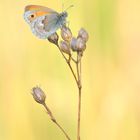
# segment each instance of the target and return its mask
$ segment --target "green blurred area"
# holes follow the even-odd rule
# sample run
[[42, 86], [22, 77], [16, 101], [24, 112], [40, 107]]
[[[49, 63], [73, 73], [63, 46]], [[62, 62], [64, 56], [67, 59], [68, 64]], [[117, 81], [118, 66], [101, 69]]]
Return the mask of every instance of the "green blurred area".
[[63, 1], [66, 7], [74, 3], [74, 8], [68, 10], [69, 15], [70, 27], [75, 37], [79, 29], [83, 26], [89, 33], [90, 38], [83, 59], [83, 79], [82, 116], [81, 134], [82, 140], [140, 140], [140, 134], [140, 54], [140, 20], [139, 16], [140, 12], [140, 1], [124, 0], [97, 0], [65, 1], [49, 0], [45, 1], [41, 0], [33, 1], [34, 0], [26, 1], [6, 0], [1, 2], [0, 7], [0, 39], [0, 65], [1, 63], [0, 72], [0, 140], [57, 140], [63, 140], [65, 138], [58, 128], [50, 121], [48, 116], [43, 107], [35, 103], [30, 95], [32, 87], [38, 85], [47, 93], [47, 103], [59, 122], [63, 125], [67, 132], [71, 135], [72, 139], [76, 139], [77, 103], [77, 91], [75, 83], [71, 74], [61, 55], [55, 46], [51, 45], [47, 40], [41, 40], [35, 37], [31, 32], [27, 24], [23, 19], [24, 7], [29, 4], [43, 5], [54, 9], [61, 12], [62, 5]]

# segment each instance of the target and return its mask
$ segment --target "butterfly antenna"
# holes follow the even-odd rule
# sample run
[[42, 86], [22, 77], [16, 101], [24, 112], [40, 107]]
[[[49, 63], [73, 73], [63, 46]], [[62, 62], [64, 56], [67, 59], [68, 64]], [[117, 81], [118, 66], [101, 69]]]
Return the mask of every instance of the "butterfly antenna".
[[65, 6], [63, 2], [62, 7], [62, 11], [64, 11], [64, 8]]
[[73, 5], [71, 5], [65, 9], [65, 11], [69, 10], [71, 8], [75, 6]]
[[64, 10], [64, 1], [62, 0], [62, 13]]

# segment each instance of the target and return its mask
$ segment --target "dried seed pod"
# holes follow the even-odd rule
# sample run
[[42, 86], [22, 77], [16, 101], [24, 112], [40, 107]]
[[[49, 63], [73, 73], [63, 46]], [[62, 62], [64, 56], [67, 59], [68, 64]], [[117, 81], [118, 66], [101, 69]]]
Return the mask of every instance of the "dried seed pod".
[[88, 33], [87, 32], [84, 28], [81, 28], [78, 33], [78, 37], [77, 38], [81, 37], [85, 42], [87, 42], [89, 37]]
[[55, 31], [55, 33], [48, 37], [48, 41], [56, 45], [58, 45], [58, 41], [59, 37], [57, 33]]
[[61, 50], [65, 53], [67, 54], [71, 54], [70, 49], [69, 43], [65, 41], [60, 41], [60, 45], [59, 45]]
[[73, 51], [77, 51], [77, 39], [74, 37], [71, 39], [70, 46]]
[[86, 48], [86, 44], [84, 40], [82, 39], [84, 38], [79, 37], [77, 40], [76, 45], [77, 51], [82, 51], [83, 52]]
[[64, 25], [61, 29], [61, 36], [64, 41], [70, 41], [72, 37], [72, 33], [70, 29], [71, 28], [69, 28], [65, 26]]
[[40, 104], [44, 104], [45, 103], [46, 95], [45, 94], [40, 87], [34, 87], [32, 90], [32, 94], [35, 101]]
[[71, 40], [70, 45], [72, 50], [75, 51], [84, 51], [86, 48], [86, 44], [84, 40], [80, 37], [76, 39], [76, 38], [73, 37]]

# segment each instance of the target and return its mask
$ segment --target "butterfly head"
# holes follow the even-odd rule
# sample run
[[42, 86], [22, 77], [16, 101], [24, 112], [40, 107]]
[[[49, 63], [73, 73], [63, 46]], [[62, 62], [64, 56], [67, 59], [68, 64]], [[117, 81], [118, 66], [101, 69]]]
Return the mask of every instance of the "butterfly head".
[[60, 20], [62, 23], [63, 25], [63, 21], [65, 24], [66, 20], [66, 19], [68, 15], [66, 11], [63, 12], [59, 14]]
[[60, 14], [60, 15], [65, 18], [68, 16], [68, 13], [65, 11]]

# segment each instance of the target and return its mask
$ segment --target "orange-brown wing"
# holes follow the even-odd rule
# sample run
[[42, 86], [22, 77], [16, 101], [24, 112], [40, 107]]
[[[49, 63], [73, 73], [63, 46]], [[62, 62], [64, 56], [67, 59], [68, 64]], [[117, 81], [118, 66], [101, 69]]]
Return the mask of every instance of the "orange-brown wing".
[[57, 12], [47, 7], [42, 6], [38, 5], [27, 5], [25, 8], [25, 12], [28, 11], [41, 11], [47, 13], [57, 13]]
[[47, 7], [36, 5], [29, 5], [25, 7], [24, 17], [27, 22], [29, 23], [35, 20], [35, 19], [39, 17], [49, 15], [47, 16], [52, 15], [54, 15], [52, 14], [57, 15], [58, 13], [57, 12]]

